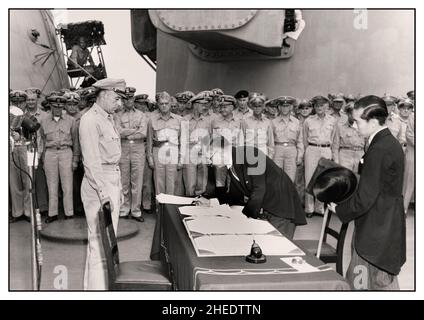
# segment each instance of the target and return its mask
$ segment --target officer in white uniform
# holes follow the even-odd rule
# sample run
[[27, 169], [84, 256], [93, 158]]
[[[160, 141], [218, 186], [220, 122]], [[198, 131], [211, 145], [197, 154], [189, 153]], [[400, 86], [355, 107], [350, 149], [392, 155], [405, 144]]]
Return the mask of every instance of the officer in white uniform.
[[113, 116], [116, 110], [122, 106], [121, 97], [125, 97], [125, 91], [126, 85], [124, 80], [120, 80], [106, 78], [96, 82], [93, 86], [99, 90], [96, 101], [90, 109], [81, 117], [79, 132], [82, 155], [85, 172], [81, 188], [81, 196], [85, 210], [88, 228], [88, 243], [86, 263], [84, 278], [84, 290], [107, 290], [107, 276], [106, 261], [100, 235], [98, 213], [100, 209], [105, 203], [110, 202], [114, 231], [117, 232], [120, 206], [121, 184], [121, 179], [119, 165], [121, 154], [120, 136], [114, 122]]

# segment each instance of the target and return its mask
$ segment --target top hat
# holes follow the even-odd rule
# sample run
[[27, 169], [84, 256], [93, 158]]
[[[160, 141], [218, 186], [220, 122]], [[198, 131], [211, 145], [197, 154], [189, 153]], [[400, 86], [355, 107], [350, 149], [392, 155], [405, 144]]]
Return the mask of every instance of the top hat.
[[356, 176], [351, 170], [339, 165], [333, 161], [323, 158], [321, 158], [315, 171], [305, 191], [312, 194], [320, 201], [326, 203], [332, 202], [337, 203], [341, 202], [351, 196], [356, 189], [358, 182]]

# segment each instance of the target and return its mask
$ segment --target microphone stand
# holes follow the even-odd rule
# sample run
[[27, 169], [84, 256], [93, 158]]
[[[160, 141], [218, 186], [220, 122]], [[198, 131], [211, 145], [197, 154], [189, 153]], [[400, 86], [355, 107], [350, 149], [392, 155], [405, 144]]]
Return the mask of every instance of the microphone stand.
[[32, 288], [35, 292], [40, 290], [41, 276], [41, 268], [43, 260], [42, 255], [40, 239], [41, 222], [41, 218], [39, 210], [38, 205], [36, 207], [34, 199], [36, 199], [35, 187], [34, 178], [34, 169], [38, 167], [37, 149], [36, 134], [32, 134], [30, 138], [30, 143], [27, 147], [27, 154], [28, 172], [30, 179], [30, 197], [31, 205], [30, 210], [31, 232], [31, 258], [32, 280]]

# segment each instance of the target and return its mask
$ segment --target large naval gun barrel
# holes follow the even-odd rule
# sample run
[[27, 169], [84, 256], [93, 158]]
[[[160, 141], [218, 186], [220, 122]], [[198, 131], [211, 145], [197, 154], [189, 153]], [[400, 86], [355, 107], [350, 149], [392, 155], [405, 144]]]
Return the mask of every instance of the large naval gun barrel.
[[284, 10], [131, 10], [133, 45], [139, 54], [146, 55], [157, 64], [157, 90], [166, 90], [172, 93], [185, 90], [198, 91], [218, 87], [231, 94], [243, 89], [261, 92], [271, 97], [281, 95], [292, 95], [298, 97], [309, 97], [319, 94], [339, 92], [358, 94], [383, 94], [388, 91], [402, 96], [414, 86], [414, 10], [300, 10], [288, 9]]

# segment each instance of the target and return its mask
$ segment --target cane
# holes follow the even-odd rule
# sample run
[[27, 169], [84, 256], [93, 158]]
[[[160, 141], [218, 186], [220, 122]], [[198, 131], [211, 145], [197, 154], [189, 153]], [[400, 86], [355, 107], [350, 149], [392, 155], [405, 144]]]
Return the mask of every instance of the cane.
[[323, 241], [326, 227], [328, 217], [328, 213], [329, 209], [327, 204], [325, 204], [325, 207], [323, 221], [322, 225], [321, 232], [318, 245], [316, 257], [319, 259], [320, 257]]

